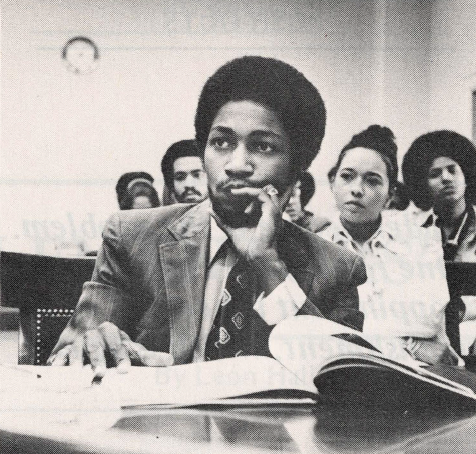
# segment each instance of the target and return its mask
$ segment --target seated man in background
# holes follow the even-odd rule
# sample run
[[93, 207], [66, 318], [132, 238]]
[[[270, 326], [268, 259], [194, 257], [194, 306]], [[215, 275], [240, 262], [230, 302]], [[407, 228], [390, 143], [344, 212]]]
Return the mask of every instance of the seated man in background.
[[293, 223], [312, 232], [318, 232], [330, 224], [329, 220], [323, 217], [318, 216], [311, 212], [305, 209], [315, 192], [315, 184], [313, 176], [308, 171], [302, 173], [299, 180], [296, 184], [294, 188], [289, 201], [286, 206], [285, 213]]
[[146, 172], [129, 172], [124, 174], [120, 177], [116, 186], [116, 192], [119, 206], [121, 210], [152, 208], [159, 207], [160, 203], [157, 191], [153, 186], [154, 178]]
[[317, 89], [296, 69], [282, 61], [259, 57], [242, 57], [225, 64], [206, 83], [200, 96], [195, 119], [197, 143], [207, 172], [210, 199], [197, 205], [175, 205], [154, 210], [121, 212], [113, 216], [105, 227], [102, 246], [91, 281], [86, 283], [75, 313], [54, 349], [49, 361], [54, 365], [82, 363], [84, 351], [89, 358], [97, 376], [105, 374], [107, 352], [121, 371], [128, 368], [132, 360], [140, 364], [155, 366], [186, 363], [249, 354], [268, 355], [268, 337], [273, 326], [283, 319], [299, 313], [322, 316], [361, 330], [364, 316], [359, 312], [357, 286], [365, 282], [366, 276], [362, 260], [352, 253], [282, 220], [282, 214], [301, 171], [307, 169], [318, 152], [324, 135], [326, 115], [323, 101]]
[[165, 184], [164, 189], [164, 205], [168, 205], [174, 203], [200, 203], [208, 197], [207, 178], [203, 166], [203, 158], [199, 153], [196, 144], [194, 140], [182, 140], [171, 145], [167, 150], [162, 160], [161, 166]]
[[[408, 187], [410, 196], [415, 205], [423, 211], [416, 216], [416, 222], [424, 228], [436, 229], [442, 240], [444, 259], [449, 262], [476, 262], [476, 190], [476, 147], [469, 139], [453, 131], [446, 130], [428, 132], [417, 138], [411, 145], [403, 160], [402, 170], [405, 183]], [[476, 320], [476, 297], [472, 295], [454, 295], [448, 316], [448, 331], [453, 334], [455, 344], [459, 342], [459, 322]], [[475, 344], [472, 345], [471, 354], [476, 354]]]

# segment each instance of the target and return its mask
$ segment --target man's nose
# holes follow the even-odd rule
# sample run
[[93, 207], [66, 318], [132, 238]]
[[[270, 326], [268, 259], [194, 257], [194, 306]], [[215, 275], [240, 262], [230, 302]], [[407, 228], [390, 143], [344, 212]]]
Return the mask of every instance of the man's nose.
[[194, 186], [194, 179], [192, 175], [190, 173], [186, 178], [184, 182], [184, 187], [187, 188], [193, 188]]
[[241, 177], [246, 177], [252, 175], [254, 170], [252, 165], [250, 161], [250, 157], [248, 152], [245, 146], [240, 144], [230, 153], [228, 161], [225, 166], [225, 171], [228, 176]]
[[447, 169], [443, 169], [442, 172], [442, 180], [445, 181], [451, 181], [453, 178], [453, 174]]

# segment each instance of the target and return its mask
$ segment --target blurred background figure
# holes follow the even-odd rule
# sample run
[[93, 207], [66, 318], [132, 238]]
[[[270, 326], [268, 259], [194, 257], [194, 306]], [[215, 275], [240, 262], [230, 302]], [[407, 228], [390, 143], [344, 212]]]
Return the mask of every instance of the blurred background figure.
[[[414, 140], [404, 158], [402, 168], [404, 180], [408, 187], [410, 196], [415, 206], [423, 210], [414, 217], [417, 224], [429, 229], [438, 229], [441, 236], [445, 260], [449, 262], [476, 262], [476, 217], [475, 212], [476, 192], [476, 148], [470, 140], [454, 131], [446, 130], [438, 130], [423, 135]], [[448, 332], [456, 338], [461, 337], [461, 352], [466, 355], [466, 346], [473, 341], [476, 333], [476, 296], [457, 293], [453, 295], [450, 309], [447, 313]], [[476, 342], [468, 349], [471, 356], [471, 369], [476, 369]], [[460, 322], [468, 322], [460, 326]], [[464, 278], [458, 278], [461, 283]]]
[[162, 160], [161, 166], [164, 179], [164, 192], [163, 197], [164, 205], [169, 205], [175, 203], [200, 203], [208, 197], [207, 178], [203, 166], [203, 161], [198, 151], [194, 140], [182, 140], [171, 145], [167, 150]]
[[153, 185], [154, 180], [152, 176], [146, 172], [129, 172], [124, 174], [120, 177], [116, 186], [116, 191], [118, 203], [121, 210], [137, 209], [141, 209], [159, 207], [160, 205], [158, 194]]
[[290, 221], [312, 232], [317, 232], [321, 230], [331, 223], [326, 217], [320, 217], [305, 209], [305, 208], [315, 193], [315, 184], [313, 176], [307, 171], [302, 173], [300, 180], [296, 184], [293, 191], [285, 211], [288, 216]]
[[408, 191], [405, 185], [401, 181], [397, 181], [395, 185], [394, 191], [388, 204], [387, 209], [390, 210], [403, 211], [407, 209], [410, 203], [410, 200], [408, 195]]
[[404, 157], [402, 168], [404, 180], [408, 188], [410, 197], [414, 204], [423, 211], [416, 220], [418, 224], [424, 227], [434, 226], [440, 229], [443, 245], [445, 260], [453, 261], [476, 262], [476, 220], [474, 203], [476, 202], [476, 149], [473, 143], [465, 137], [453, 131], [443, 130], [427, 133], [417, 138], [412, 144]]

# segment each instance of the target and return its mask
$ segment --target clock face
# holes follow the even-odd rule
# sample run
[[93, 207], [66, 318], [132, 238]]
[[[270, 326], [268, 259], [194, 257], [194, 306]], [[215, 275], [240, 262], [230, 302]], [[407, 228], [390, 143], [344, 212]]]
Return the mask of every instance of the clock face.
[[73, 38], [67, 42], [63, 50], [63, 58], [66, 64], [67, 69], [77, 74], [87, 74], [92, 72], [98, 65], [99, 55], [98, 49], [95, 43], [88, 38], [78, 37], [77, 38]]

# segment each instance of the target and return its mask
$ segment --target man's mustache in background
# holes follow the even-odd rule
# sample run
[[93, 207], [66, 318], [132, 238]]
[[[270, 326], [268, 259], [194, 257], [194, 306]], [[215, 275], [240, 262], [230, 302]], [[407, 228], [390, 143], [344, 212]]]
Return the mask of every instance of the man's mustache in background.
[[200, 192], [194, 188], [188, 188], [181, 194], [184, 195], [184, 196], [194, 194], [200, 196], [202, 195], [201, 192]]

